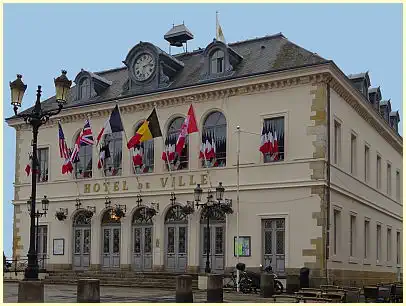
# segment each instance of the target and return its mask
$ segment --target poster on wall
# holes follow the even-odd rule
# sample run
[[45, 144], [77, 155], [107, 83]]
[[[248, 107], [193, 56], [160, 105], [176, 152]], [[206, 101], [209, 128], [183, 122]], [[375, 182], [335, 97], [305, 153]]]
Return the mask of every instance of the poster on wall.
[[64, 239], [62, 238], [58, 238], [60, 239], [53, 239], [53, 255], [64, 255]]
[[239, 237], [239, 241], [237, 244], [237, 238], [238, 237], [234, 236], [234, 257], [236, 257], [238, 253], [239, 257], [247, 257], [251, 256], [251, 236], [241, 236]]

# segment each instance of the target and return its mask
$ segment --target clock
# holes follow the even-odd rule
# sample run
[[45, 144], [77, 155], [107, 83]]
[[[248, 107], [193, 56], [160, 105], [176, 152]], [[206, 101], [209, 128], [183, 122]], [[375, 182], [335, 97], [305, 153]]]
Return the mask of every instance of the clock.
[[155, 61], [153, 57], [151, 55], [147, 53], [143, 53], [136, 58], [134, 66], [134, 75], [136, 80], [139, 81], [144, 81], [151, 77], [151, 76], [155, 70]]

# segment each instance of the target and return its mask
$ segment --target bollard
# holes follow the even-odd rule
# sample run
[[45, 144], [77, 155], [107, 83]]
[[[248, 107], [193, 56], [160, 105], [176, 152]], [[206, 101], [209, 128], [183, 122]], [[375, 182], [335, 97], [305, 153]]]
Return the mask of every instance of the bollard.
[[272, 297], [274, 294], [274, 278], [272, 274], [264, 273], [261, 274], [260, 289], [261, 289], [260, 293], [261, 297], [268, 298]]
[[192, 277], [189, 275], [180, 275], [176, 277], [176, 303], [193, 303], [192, 281]]
[[78, 280], [77, 289], [77, 302], [80, 303], [100, 303], [100, 280], [98, 279], [80, 279]]
[[223, 275], [217, 274], [208, 274], [207, 283], [207, 302], [210, 303], [222, 303], [223, 301]]
[[23, 280], [19, 282], [18, 293], [18, 303], [43, 303], [44, 301], [44, 285], [43, 281], [39, 280]]

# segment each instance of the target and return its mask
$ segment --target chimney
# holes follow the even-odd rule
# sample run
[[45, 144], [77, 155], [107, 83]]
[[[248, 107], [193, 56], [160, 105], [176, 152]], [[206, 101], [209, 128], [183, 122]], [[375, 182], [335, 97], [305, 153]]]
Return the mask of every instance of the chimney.
[[398, 134], [398, 125], [400, 121], [399, 111], [391, 111], [389, 117], [390, 121], [390, 125]]

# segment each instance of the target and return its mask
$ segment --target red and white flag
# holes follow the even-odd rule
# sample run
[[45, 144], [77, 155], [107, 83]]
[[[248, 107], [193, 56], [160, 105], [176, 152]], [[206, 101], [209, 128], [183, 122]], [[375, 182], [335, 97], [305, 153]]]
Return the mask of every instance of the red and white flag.
[[269, 151], [269, 147], [268, 134], [264, 125], [263, 127], [260, 140], [260, 146], [259, 151], [260, 151], [264, 154], [268, 153]]
[[28, 176], [29, 176], [31, 172], [32, 156], [30, 152], [29, 154], [29, 161], [26, 166], [25, 171], [27, 175]]
[[178, 137], [176, 144], [176, 148], [175, 150], [177, 154], [178, 152], [178, 156], [180, 156], [185, 144], [186, 138], [186, 136], [190, 134], [198, 131], [196, 120], [193, 108], [193, 105], [190, 105], [190, 107], [187, 116], [184, 121], [181, 127], [181, 130]]
[[274, 133], [273, 146], [274, 160], [278, 160], [279, 158], [279, 153], [278, 140], [276, 130]]
[[140, 146], [136, 146], [134, 149], [134, 153], [132, 158], [133, 160], [134, 165], [137, 166], [141, 167], [143, 164], [143, 150]]
[[271, 131], [269, 131], [268, 136], [268, 149], [267, 153], [268, 153], [272, 154], [274, 150], [273, 142], [274, 140], [272, 139], [274, 139], [273, 135]]

